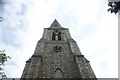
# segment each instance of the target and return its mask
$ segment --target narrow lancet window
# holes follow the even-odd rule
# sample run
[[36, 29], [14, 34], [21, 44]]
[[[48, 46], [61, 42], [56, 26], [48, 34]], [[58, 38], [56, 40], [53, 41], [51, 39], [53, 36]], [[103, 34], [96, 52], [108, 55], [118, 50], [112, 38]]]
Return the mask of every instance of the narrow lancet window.
[[61, 33], [59, 31], [58, 36], [58, 40], [61, 40]]
[[56, 36], [54, 32], [53, 32], [52, 36], [52, 40], [55, 40], [55, 36]]

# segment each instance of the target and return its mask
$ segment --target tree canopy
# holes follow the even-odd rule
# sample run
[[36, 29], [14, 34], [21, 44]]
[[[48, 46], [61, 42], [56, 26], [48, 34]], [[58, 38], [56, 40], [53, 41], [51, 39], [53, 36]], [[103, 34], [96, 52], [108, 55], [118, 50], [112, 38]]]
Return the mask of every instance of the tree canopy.
[[3, 66], [5, 62], [9, 59], [11, 59], [11, 57], [6, 55], [5, 52], [5, 50], [1, 51], [0, 52], [0, 78], [6, 78], [6, 76], [3, 70]]
[[120, 9], [120, 1], [118, 2], [109, 2], [108, 5], [110, 8], [108, 9], [108, 13], [110, 11], [112, 13], [116, 13], [114, 14], [118, 13], [118, 12]]

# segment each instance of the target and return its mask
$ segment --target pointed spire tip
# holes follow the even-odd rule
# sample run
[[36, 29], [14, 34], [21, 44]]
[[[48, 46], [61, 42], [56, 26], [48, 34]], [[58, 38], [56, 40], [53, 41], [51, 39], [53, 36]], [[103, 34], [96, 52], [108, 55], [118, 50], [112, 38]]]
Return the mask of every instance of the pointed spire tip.
[[61, 26], [56, 19], [55, 19], [51, 25], [50, 27], [53, 28], [60, 28]]

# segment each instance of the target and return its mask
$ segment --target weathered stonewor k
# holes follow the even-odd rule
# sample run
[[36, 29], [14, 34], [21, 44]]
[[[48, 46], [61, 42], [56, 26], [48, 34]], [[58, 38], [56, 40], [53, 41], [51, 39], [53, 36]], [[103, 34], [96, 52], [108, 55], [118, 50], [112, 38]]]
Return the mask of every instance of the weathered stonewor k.
[[72, 39], [70, 35], [69, 30], [68, 28], [64, 28], [55, 20], [51, 25], [49, 28], [45, 28], [44, 31], [42, 38], [39, 40], [36, 46], [34, 53], [31, 58], [27, 61], [26, 60], [26, 64], [22, 74], [21, 78], [82, 78], [80, 79], [89, 78], [94, 78], [96, 80], [96, 77], [90, 65], [88, 60], [82, 55], [77, 44], [75, 40]]

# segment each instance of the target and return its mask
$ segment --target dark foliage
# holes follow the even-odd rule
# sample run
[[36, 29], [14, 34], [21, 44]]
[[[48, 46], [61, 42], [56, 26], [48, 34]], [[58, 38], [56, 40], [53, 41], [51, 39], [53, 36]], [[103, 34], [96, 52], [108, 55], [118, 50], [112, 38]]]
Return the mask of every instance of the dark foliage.
[[118, 13], [118, 12], [120, 9], [120, 1], [118, 2], [109, 2], [108, 5], [110, 8], [107, 10], [110, 11], [112, 13], [116, 13], [114, 14]]
[[4, 21], [3, 20], [3, 19], [0, 15], [0, 22]]
[[6, 55], [5, 52], [5, 50], [2, 51], [0, 51], [0, 78], [6, 78], [6, 76], [3, 70], [3, 66], [6, 61], [12, 57]]

